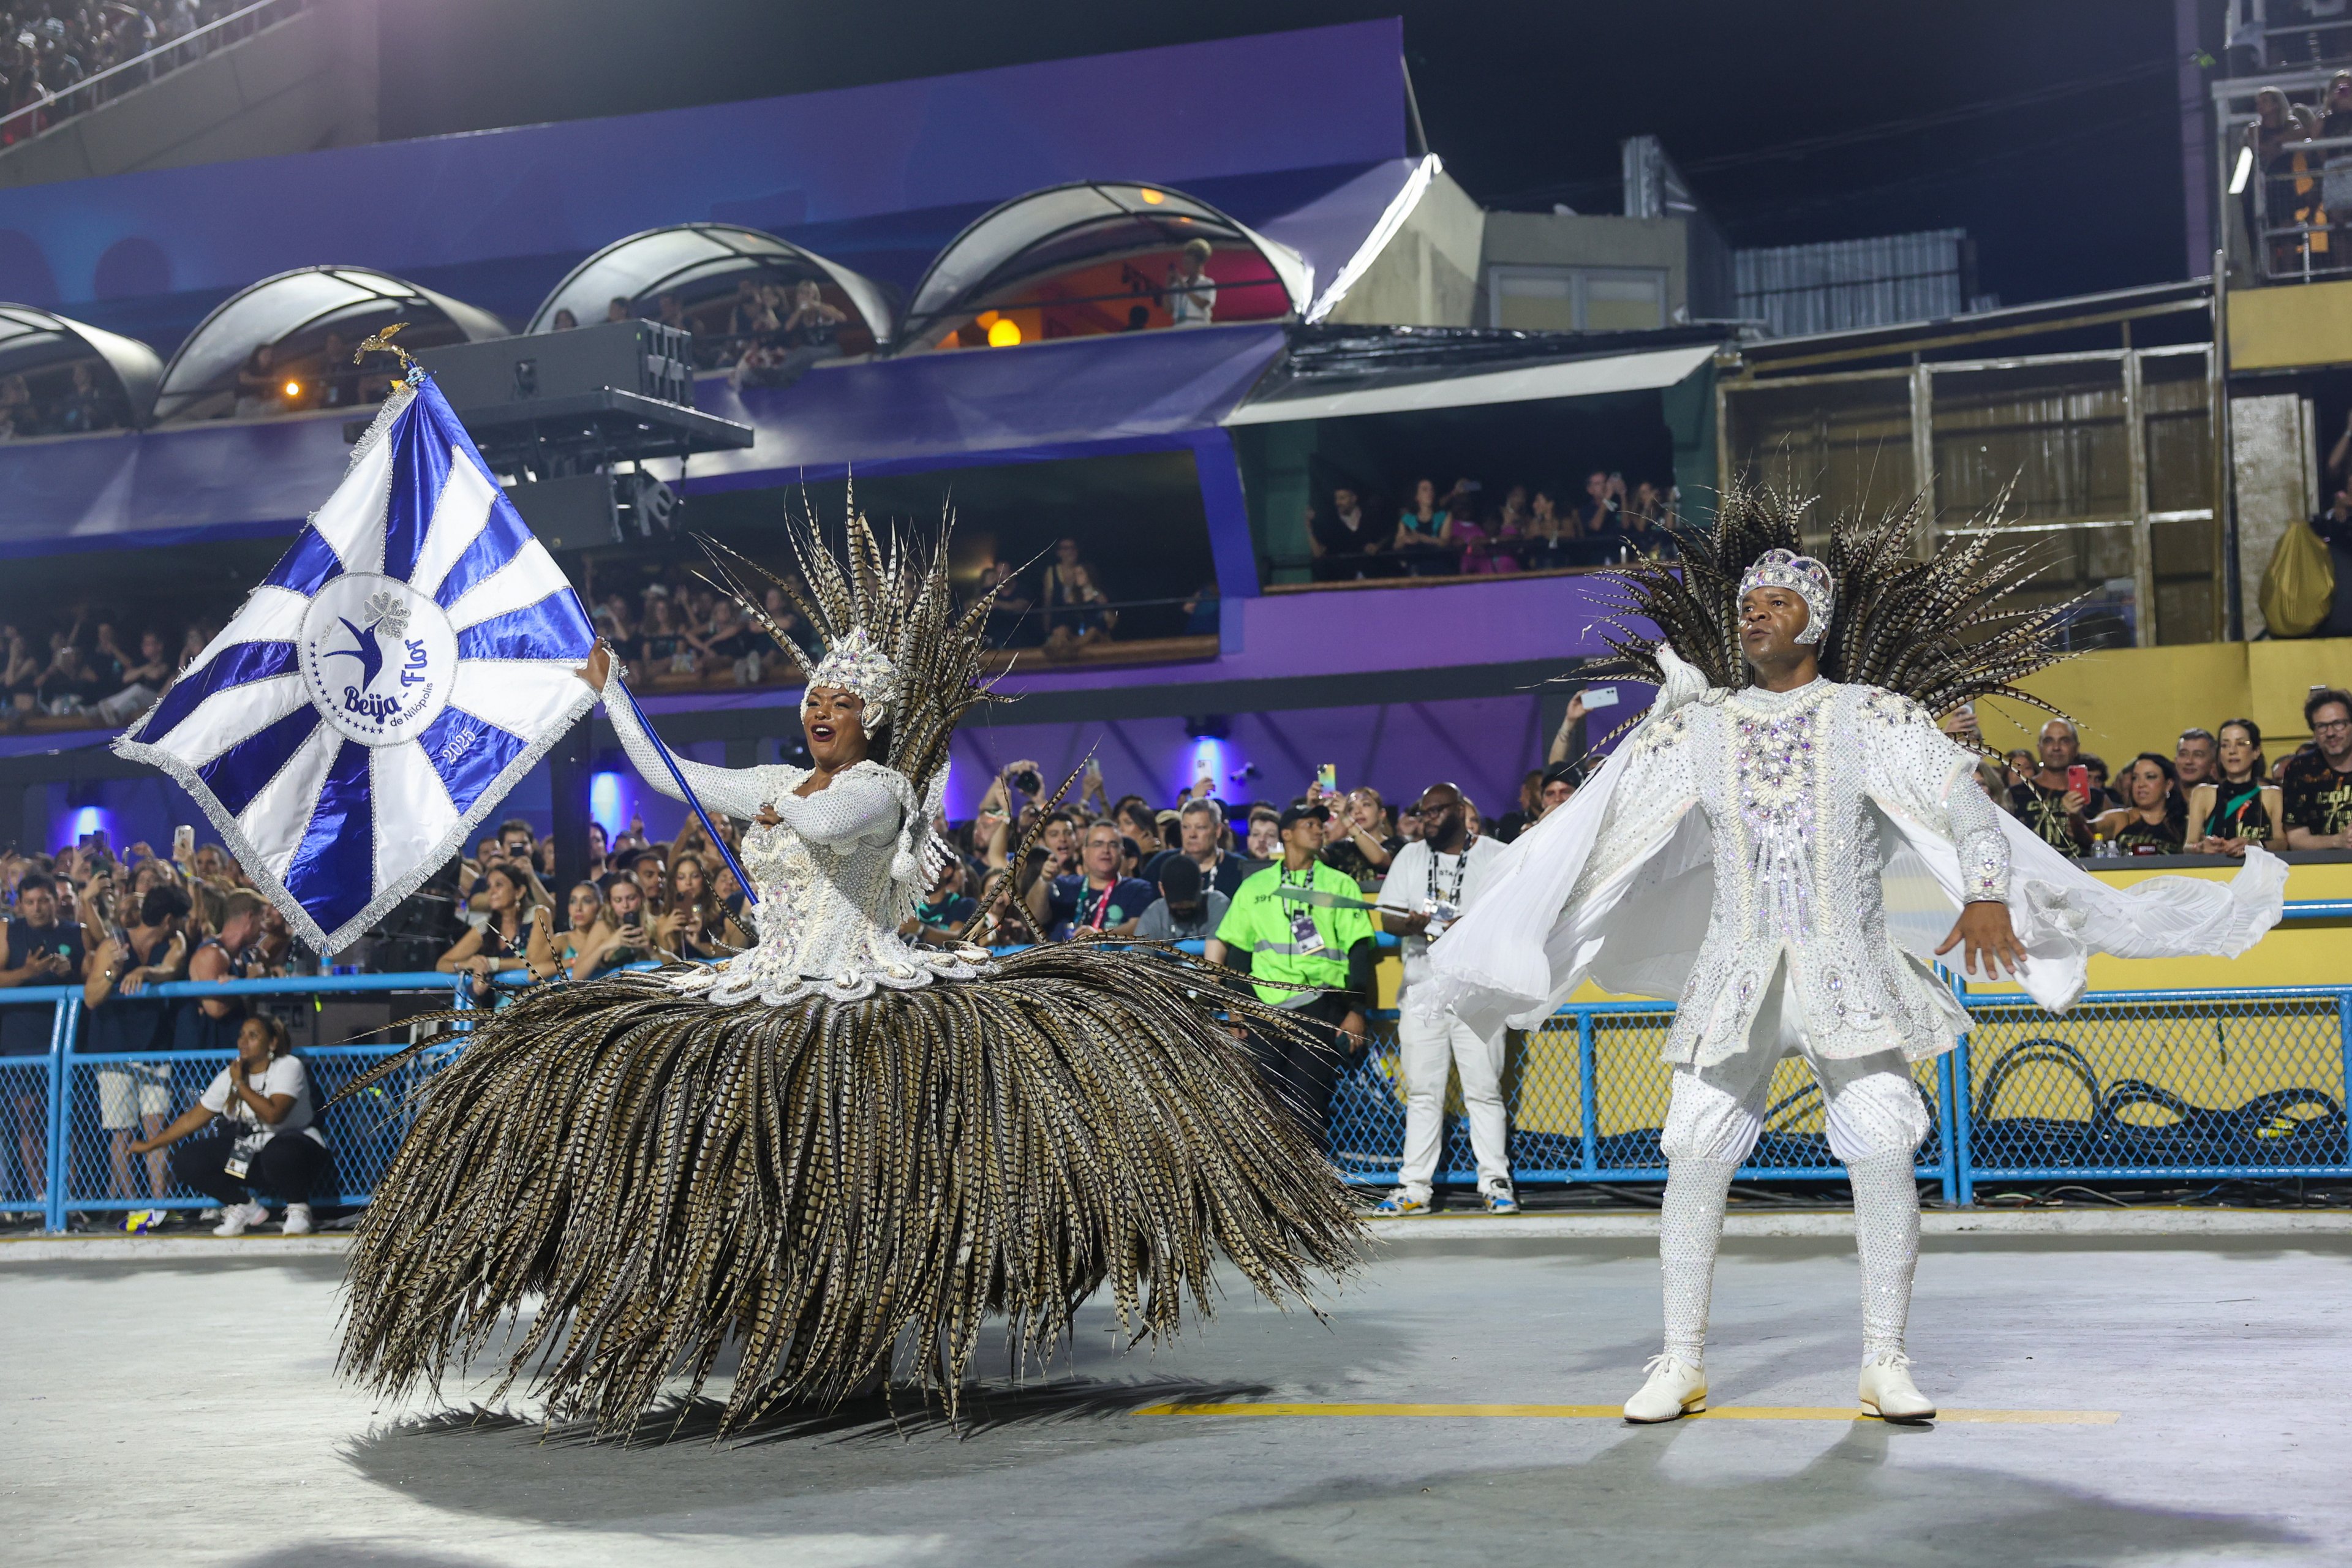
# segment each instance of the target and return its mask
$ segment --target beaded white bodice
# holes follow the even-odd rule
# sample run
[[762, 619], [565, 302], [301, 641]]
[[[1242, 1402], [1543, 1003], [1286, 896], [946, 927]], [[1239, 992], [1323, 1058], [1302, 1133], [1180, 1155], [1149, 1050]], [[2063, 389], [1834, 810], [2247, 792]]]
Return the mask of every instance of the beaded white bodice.
[[[759, 901], [747, 911], [757, 941], [741, 952], [669, 980], [678, 990], [721, 1005], [758, 1001], [777, 1006], [813, 996], [852, 1002], [884, 989], [915, 989], [940, 978], [972, 979], [988, 965], [985, 950], [971, 947], [942, 949], [908, 942], [898, 933], [913, 890], [926, 885], [936, 869], [934, 854], [916, 852], [907, 827], [929, 816], [906, 778], [879, 763], [863, 762], [838, 773], [824, 789], [804, 797], [793, 794], [810, 772], [785, 764], [730, 770], [678, 759], [679, 769], [707, 809], [749, 824], [740, 856]], [[625, 748], [647, 783], [676, 798], [675, 784], [625, 702], [607, 709]], [[772, 826], [756, 822], [764, 806], [782, 819]]]
[[1948, 1047], [1956, 1018], [1948, 993], [1889, 939], [1885, 908], [1880, 812], [1896, 811], [1949, 837], [1958, 850], [1968, 900], [2005, 900], [2010, 860], [1994, 806], [1972, 780], [1973, 757], [1941, 733], [1916, 702], [1879, 689], [1817, 680], [1794, 691], [1717, 691], [1650, 720], [1628, 743], [1628, 762], [1595, 854], [1579, 881], [1579, 897], [1650, 851], [1694, 807], [1709, 830], [1714, 886], [1706, 934], [1684, 987], [1665, 1055], [1673, 1060], [1709, 1064], [1740, 1051], [1776, 969], [1785, 963], [1817, 1053], [1847, 1058], [1892, 1048], [1920, 1056]]

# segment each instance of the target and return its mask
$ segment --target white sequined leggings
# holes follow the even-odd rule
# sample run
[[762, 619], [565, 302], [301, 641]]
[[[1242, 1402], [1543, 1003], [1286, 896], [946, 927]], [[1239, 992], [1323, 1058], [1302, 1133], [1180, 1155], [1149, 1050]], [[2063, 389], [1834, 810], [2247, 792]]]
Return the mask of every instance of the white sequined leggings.
[[1730, 1179], [1759, 1138], [1773, 1068], [1789, 1054], [1803, 1054], [1827, 1100], [1826, 1130], [1831, 1150], [1847, 1168], [1853, 1190], [1862, 1281], [1865, 1363], [1901, 1353], [1917, 1249], [1918, 1211], [1913, 1160], [1929, 1128], [1927, 1110], [1899, 1052], [1842, 1060], [1816, 1057], [1806, 1047], [1801, 1010], [1776, 974], [1744, 1051], [1709, 1068], [1676, 1068], [1662, 1143], [1671, 1172], [1662, 1207], [1660, 1248], [1664, 1296], [1664, 1352], [1695, 1366], [1702, 1364], [1713, 1270]]

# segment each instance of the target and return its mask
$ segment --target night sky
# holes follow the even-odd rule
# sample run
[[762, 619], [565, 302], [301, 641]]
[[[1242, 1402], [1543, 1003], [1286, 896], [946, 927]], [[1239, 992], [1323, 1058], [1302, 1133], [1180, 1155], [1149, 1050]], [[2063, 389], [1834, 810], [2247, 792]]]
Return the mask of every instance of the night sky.
[[1619, 139], [1657, 133], [1735, 246], [1768, 246], [1958, 226], [1978, 241], [1980, 289], [2012, 303], [2177, 279], [2185, 273], [2171, 5], [2166, 0], [1657, 0], [1533, 4], [1195, 0], [1176, 5], [914, 0], [384, 0], [382, 129], [388, 138], [698, 104], [1402, 14], [1412, 75], [1430, 143], [1472, 195], [1489, 206], [1616, 212]]

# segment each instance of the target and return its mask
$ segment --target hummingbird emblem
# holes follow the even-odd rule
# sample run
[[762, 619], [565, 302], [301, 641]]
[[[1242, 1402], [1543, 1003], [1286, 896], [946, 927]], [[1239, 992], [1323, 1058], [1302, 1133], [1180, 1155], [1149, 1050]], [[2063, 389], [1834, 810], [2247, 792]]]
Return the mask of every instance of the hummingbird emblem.
[[387, 631], [395, 637], [404, 637], [409, 616], [408, 606], [388, 591], [380, 591], [366, 600], [362, 613], [373, 618], [364, 630], [347, 617], [337, 617], [354, 638], [354, 647], [329, 650], [320, 657], [348, 657], [359, 659], [362, 676], [358, 688], [362, 691], [370, 689], [382, 669], [385, 658], [378, 634]]

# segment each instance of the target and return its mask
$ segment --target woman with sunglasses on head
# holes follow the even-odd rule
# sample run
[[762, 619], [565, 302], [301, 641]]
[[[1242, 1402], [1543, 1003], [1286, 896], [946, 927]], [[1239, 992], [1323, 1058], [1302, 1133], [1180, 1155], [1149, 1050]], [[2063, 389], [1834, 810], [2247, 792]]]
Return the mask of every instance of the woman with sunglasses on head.
[[2225, 721], [2218, 730], [2220, 784], [2200, 785], [2192, 793], [2189, 805], [2186, 841], [2202, 853], [2242, 857], [2250, 844], [2268, 845], [2280, 835], [2284, 816], [2282, 790], [2268, 780], [2260, 730], [2253, 721], [2241, 718]]

